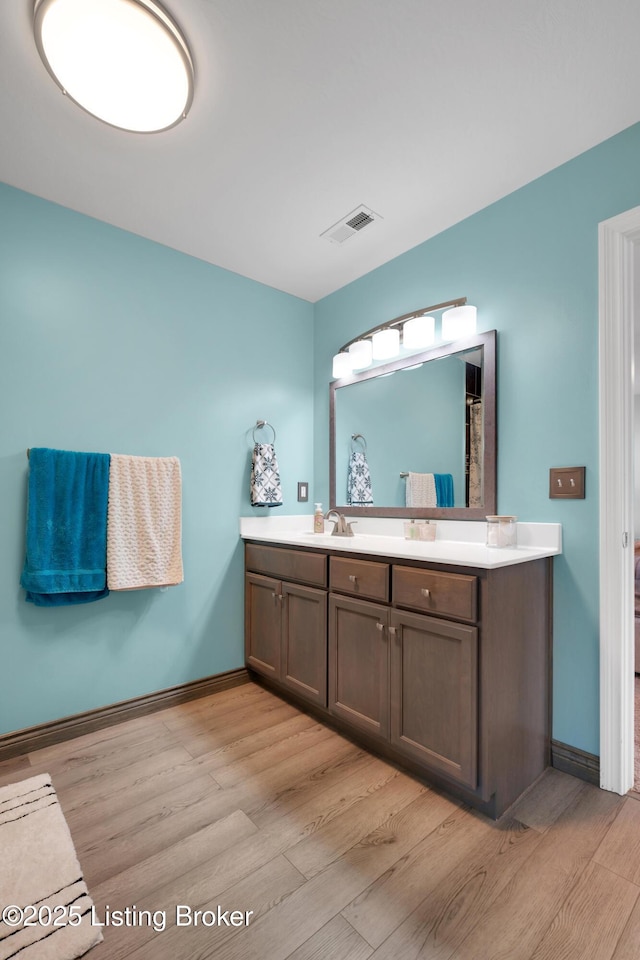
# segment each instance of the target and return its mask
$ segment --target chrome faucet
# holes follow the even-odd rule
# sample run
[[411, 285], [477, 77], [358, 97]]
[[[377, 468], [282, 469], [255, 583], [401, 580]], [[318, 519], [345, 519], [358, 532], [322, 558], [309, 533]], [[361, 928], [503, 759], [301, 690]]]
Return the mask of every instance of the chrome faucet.
[[334, 536], [351, 537], [355, 534], [352, 529], [352, 524], [358, 521], [347, 522], [345, 517], [336, 510], [329, 510], [325, 515], [325, 519], [330, 520], [335, 523], [331, 535]]

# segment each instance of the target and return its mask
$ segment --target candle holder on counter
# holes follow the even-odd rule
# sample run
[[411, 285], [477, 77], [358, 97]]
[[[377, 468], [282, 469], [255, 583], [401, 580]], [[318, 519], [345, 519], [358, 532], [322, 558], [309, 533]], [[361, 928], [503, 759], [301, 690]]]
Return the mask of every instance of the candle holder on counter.
[[437, 524], [428, 521], [418, 521], [412, 520], [404, 523], [404, 538], [408, 540], [433, 541], [436, 539]]
[[486, 517], [487, 524], [486, 531], [486, 546], [502, 548], [507, 547], [515, 547], [517, 544], [517, 517], [509, 515], [495, 515]]

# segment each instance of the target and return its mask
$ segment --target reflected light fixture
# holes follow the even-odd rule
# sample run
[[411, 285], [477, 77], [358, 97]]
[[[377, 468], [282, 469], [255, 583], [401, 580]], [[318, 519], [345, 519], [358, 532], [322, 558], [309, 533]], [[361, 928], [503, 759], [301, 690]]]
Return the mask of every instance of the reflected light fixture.
[[[431, 315], [442, 310], [441, 337], [442, 341], [450, 341], [473, 335], [476, 331], [477, 307], [467, 304], [466, 296], [417, 310], [381, 324], [363, 333], [344, 344], [333, 358], [333, 377], [338, 379], [349, 376], [355, 370], [365, 369], [375, 361], [391, 359], [399, 354], [401, 345], [405, 355], [425, 349], [435, 342], [435, 318]], [[417, 365], [408, 369], [417, 369]]]
[[473, 335], [476, 331], [476, 327], [477, 311], [475, 306], [465, 304], [446, 311], [442, 314], [442, 327], [441, 331], [442, 339], [446, 341], [452, 341], [464, 337]]
[[49, 73], [65, 95], [90, 114], [110, 125], [127, 131], [148, 133], [169, 129], [186, 117], [193, 98], [194, 76], [193, 63], [185, 40], [175, 23], [154, 0], [34, 0], [34, 34], [39, 53]]

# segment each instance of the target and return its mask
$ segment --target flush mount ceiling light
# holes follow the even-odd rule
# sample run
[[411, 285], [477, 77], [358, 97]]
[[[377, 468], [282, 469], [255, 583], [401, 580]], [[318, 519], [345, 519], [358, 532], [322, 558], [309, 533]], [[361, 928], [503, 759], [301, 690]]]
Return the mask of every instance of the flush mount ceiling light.
[[192, 101], [194, 77], [193, 64], [185, 41], [177, 27], [163, 9], [153, 0], [34, 0], [34, 35], [40, 55], [47, 69], [64, 94], [93, 116], [115, 127], [134, 132], [157, 132], [173, 126], [186, 117]]
[[[421, 309], [376, 326], [343, 345], [333, 359], [333, 378], [340, 379], [348, 376], [354, 371], [371, 365], [372, 361], [392, 358], [400, 353], [400, 340], [405, 355], [421, 350], [431, 345], [435, 339], [435, 318], [430, 315], [442, 310], [442, 329], [441, 336], [443, 340], [453, 340], [472, 335], [476, 326], [476, 307], [467, 304], [467, 299], [463, 297]], [[421, 364], [417, 364], [409, 369], [416, 369]]]

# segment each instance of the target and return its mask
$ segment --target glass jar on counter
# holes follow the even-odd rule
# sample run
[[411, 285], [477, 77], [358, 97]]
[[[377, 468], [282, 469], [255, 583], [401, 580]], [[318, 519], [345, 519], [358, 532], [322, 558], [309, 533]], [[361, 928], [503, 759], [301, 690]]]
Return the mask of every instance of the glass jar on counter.
[[515, 547], [517, 544], [517, 517], [508, 515], [495, 515], [486, 517], [487, 524], [486, 531], [486, 547]]

